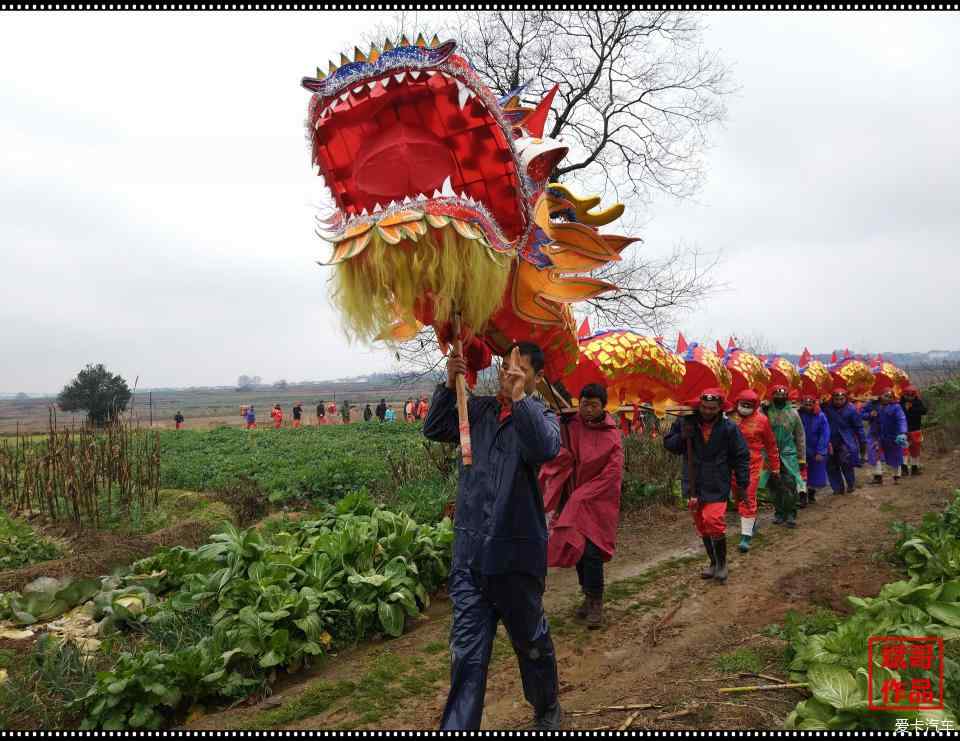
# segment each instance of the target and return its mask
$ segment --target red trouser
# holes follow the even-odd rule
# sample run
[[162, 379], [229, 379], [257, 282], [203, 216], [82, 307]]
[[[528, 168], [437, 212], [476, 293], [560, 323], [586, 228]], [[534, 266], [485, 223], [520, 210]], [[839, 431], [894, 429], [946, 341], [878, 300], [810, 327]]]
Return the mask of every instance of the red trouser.
[[698, 501], [697, 507], [689, 507], [698, 533], [703, 537], [719, 538], [725, 536], [726, 527], [725, 516], [727, 505], [727, 501], [703, 503]]
[[757, 493], [759, 483], [760, 475], [763, 465], [763, 459], [758, 455], [755, 461], [751, 455], [750, 472], [750, 481], [746, 493], [740, 490], [735, 481], [735, 477], [732, 477], [731, 485], [735, 496], [738, 500], [738, 511], [740, 515], [745, 518], [755, 518], [758, 510]]
[[297, 419], [293, 419], [293, 427], [298, 429], [301, 425], [301, 420]]
[[175, 424], [177, 430], [181, 429], [181, 424], [183, 423], [177, 422]]
[[909, 446], [909, 455], [912, 457], [920, 457], [922, 451], [923, 433], [919, 431], [908, 432]]

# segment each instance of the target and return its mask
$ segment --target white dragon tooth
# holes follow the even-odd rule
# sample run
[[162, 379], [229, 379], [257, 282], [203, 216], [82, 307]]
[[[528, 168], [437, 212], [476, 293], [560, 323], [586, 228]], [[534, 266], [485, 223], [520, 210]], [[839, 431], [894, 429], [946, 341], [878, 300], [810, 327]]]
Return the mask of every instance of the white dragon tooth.
[[362, 218], [363, 217], [367, 217], [369, 216], [368, 212], [366, 208], [364, 208], [361, 213]]
[[388, 75], [388, 76], [381, 79], [380, 82], [382, 86], [385, 90], [388, 86], [392, 79], [392, 77]]
[[418, 80], [422, 73], [418, 70], [410, 70], [409, 74], [412, 80]]
[[402, 72], [394, 75], [394, 79], [399, 83], [401, 83], [405, 80], [406, 72]]
[[403, 205], [407, 205], [411, 203], [411, 200], [409, 196], [405, 196], [402, 202]]
[[447, 196], [455, 196], [456, 194], [453, 190], [450, 176], [447, 176], [443, 182], [441, 188], [442, 195]]
[[348, 99], [350, 94], [348, 90], [341, 95], [339, 97], [340, 100], [344, 102]]
[[429, 77], [434, 77], [437, 73], [436, 71], [432, 70], [427, 70], [426, 73]]
[[353, 94], [358, 95], [363, 92], [365, 86], [364, 85], [360, 85], [353, 88]]
[[432, 196], [434, 198], [438, 198], [442, 196], [442, 195], [440, 191], [435, 189]]
[[373, 213], [377, 213], [383, 211], [382, 207], [379, 203], [375, 203], [375, 205], [373, 209]]
[[468, 88], [458, 80], [455, 80], [458, 90], [458, 104], [461, 111], [462, 111], [467, 101], [471, 94]]
[[376, 81], [370, 81], [366, 83], [369, 90], [373, 90], [376, 87], [377, 83]]
[[416, 199], [417, 200], [427, 200], [427, 196], [423, 193], [421, 192], [417, 194]]
[[441, 71], [440, 74], [446, 79], [451, 79], [450, 75], [449, 75], [445, 72]]

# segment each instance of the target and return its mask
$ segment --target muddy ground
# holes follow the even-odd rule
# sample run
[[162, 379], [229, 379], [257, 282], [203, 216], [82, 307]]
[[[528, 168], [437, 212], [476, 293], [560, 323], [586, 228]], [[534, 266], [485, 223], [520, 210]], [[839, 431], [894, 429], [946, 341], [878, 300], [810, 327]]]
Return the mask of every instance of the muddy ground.
[[[801, 511], [795, 531], [772, 525], [770, 506], [763, 506], [754, 547], [746, 556], [737, 552], [738, 517], [728, 514], [730, 576], [726, 586], [700, 580], [699, 572], [706, 558], [687, 514], [664, 506], [626, 515], [621, 525], [617, 555], [607, 566], [606, 626], [589, 632], [571, 617], [579, 596], [574, 570], [555, 570], [549, 574], [545, 601], [557, 652], [567, 729], [631, 728], [690, 729], [778, 728], [803, 694], [802, 689], [732, 695], [718, 693], [718, 687], [767, 683], [786, 678], [782, 641], [769, 636], [767, 626], [782, 621], [788, 610], [809, 613], [820, 607], [848, 613], [847, 595], [875, 595], [884, 583], [901, 577], [890, 557], [895, 538], [889, 527], [895, 520], [918, 521], [925, 512], [941, 510], [959, 484], [959, 448], [931, 461], [922, 476], [904, 479], [899, 486], [865, 487], [847, 496], [819, 495], [817, 503]], [[438, 726], [447, 690], [450, 602], [438, 599], [408, 633], [397, 639], [368, 644], [332, 657], [309, 672], [279, 679], [273, 696], [261, 704], [195, 717], [189, 728], [329, 729], [333, 728], [432, 729]], [[528, 728], [532, 712], [523, 699], [516, 662], [501, 627], [490, 668], [483, 728]], [[604, 708], [631, 705], [652, 707], [608, 710]]]

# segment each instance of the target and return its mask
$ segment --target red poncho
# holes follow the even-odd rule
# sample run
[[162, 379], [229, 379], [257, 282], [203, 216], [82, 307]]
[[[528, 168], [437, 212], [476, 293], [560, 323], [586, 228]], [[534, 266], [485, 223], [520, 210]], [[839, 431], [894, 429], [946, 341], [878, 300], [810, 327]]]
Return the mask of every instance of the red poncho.
[[557, 509], [564, 486], [573, 475], [573, 489], [559, 517], [551, 523], [548, 545], [548, 565], [555, 567], [572, 567], [581, 559], [587, 538], [599, 548], [606, 561], [614, 554], [618, 523], [624, 460], [621, 435], [612, 417], [608, 413], [599, 423], [585, 423], [579, 414], [566, 425], [570, 436], [565, 438], [558, 456], [541, 467], [539, 479], [544, 496], [545, 512]]

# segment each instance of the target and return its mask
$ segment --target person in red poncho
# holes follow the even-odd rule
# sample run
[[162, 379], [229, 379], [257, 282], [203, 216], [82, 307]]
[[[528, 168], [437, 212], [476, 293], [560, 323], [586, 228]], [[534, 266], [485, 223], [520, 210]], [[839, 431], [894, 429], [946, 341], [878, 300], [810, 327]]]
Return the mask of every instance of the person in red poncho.
[[274, 429], [280, 429], [282, 425], [283, 417], [283, 413], [281, 408], [279, 404], [276, 404], [271, 412], [271, 415], [270, 415], [274, 422]]
[[575, 614], [592, 629], [601, 627], [604, 583], [603, 563], [610, 560], [614, 553], [619, 514], [624, 459], [621, 434], [615, 421], [605, 410], [607, 399], [606, 389], [601, 384], [589, 384], [581, 390], [578, 414], [565, 421], [561, 428], [562, 447], [558, 456], [541, 467], [539, 477], [546, 512], [555, 512], [551, 525], [547, 550], [548, 565], [555, 567], [575, 567], [585, 599]]
[[770, 467], [770, 477], [779, 477], [780, 465], [780, 456], [773, 430], [766, 416], [758, 412], [759, 396], [752, 390], [748, 389], [741, 392], [736, 400], [737, 406], [731, 418], [737, 425], [748, 446], [750, 453], [750, 480], [747, 489], [741, 490], [733, 481], [733, 496], [738, 505], [738, 509], [741, 519], [741, 538], [738, 549], [744, 553], [748, 552], [753, 534], [757, 515], [757, 491], [764, 462], [764, 450]]

